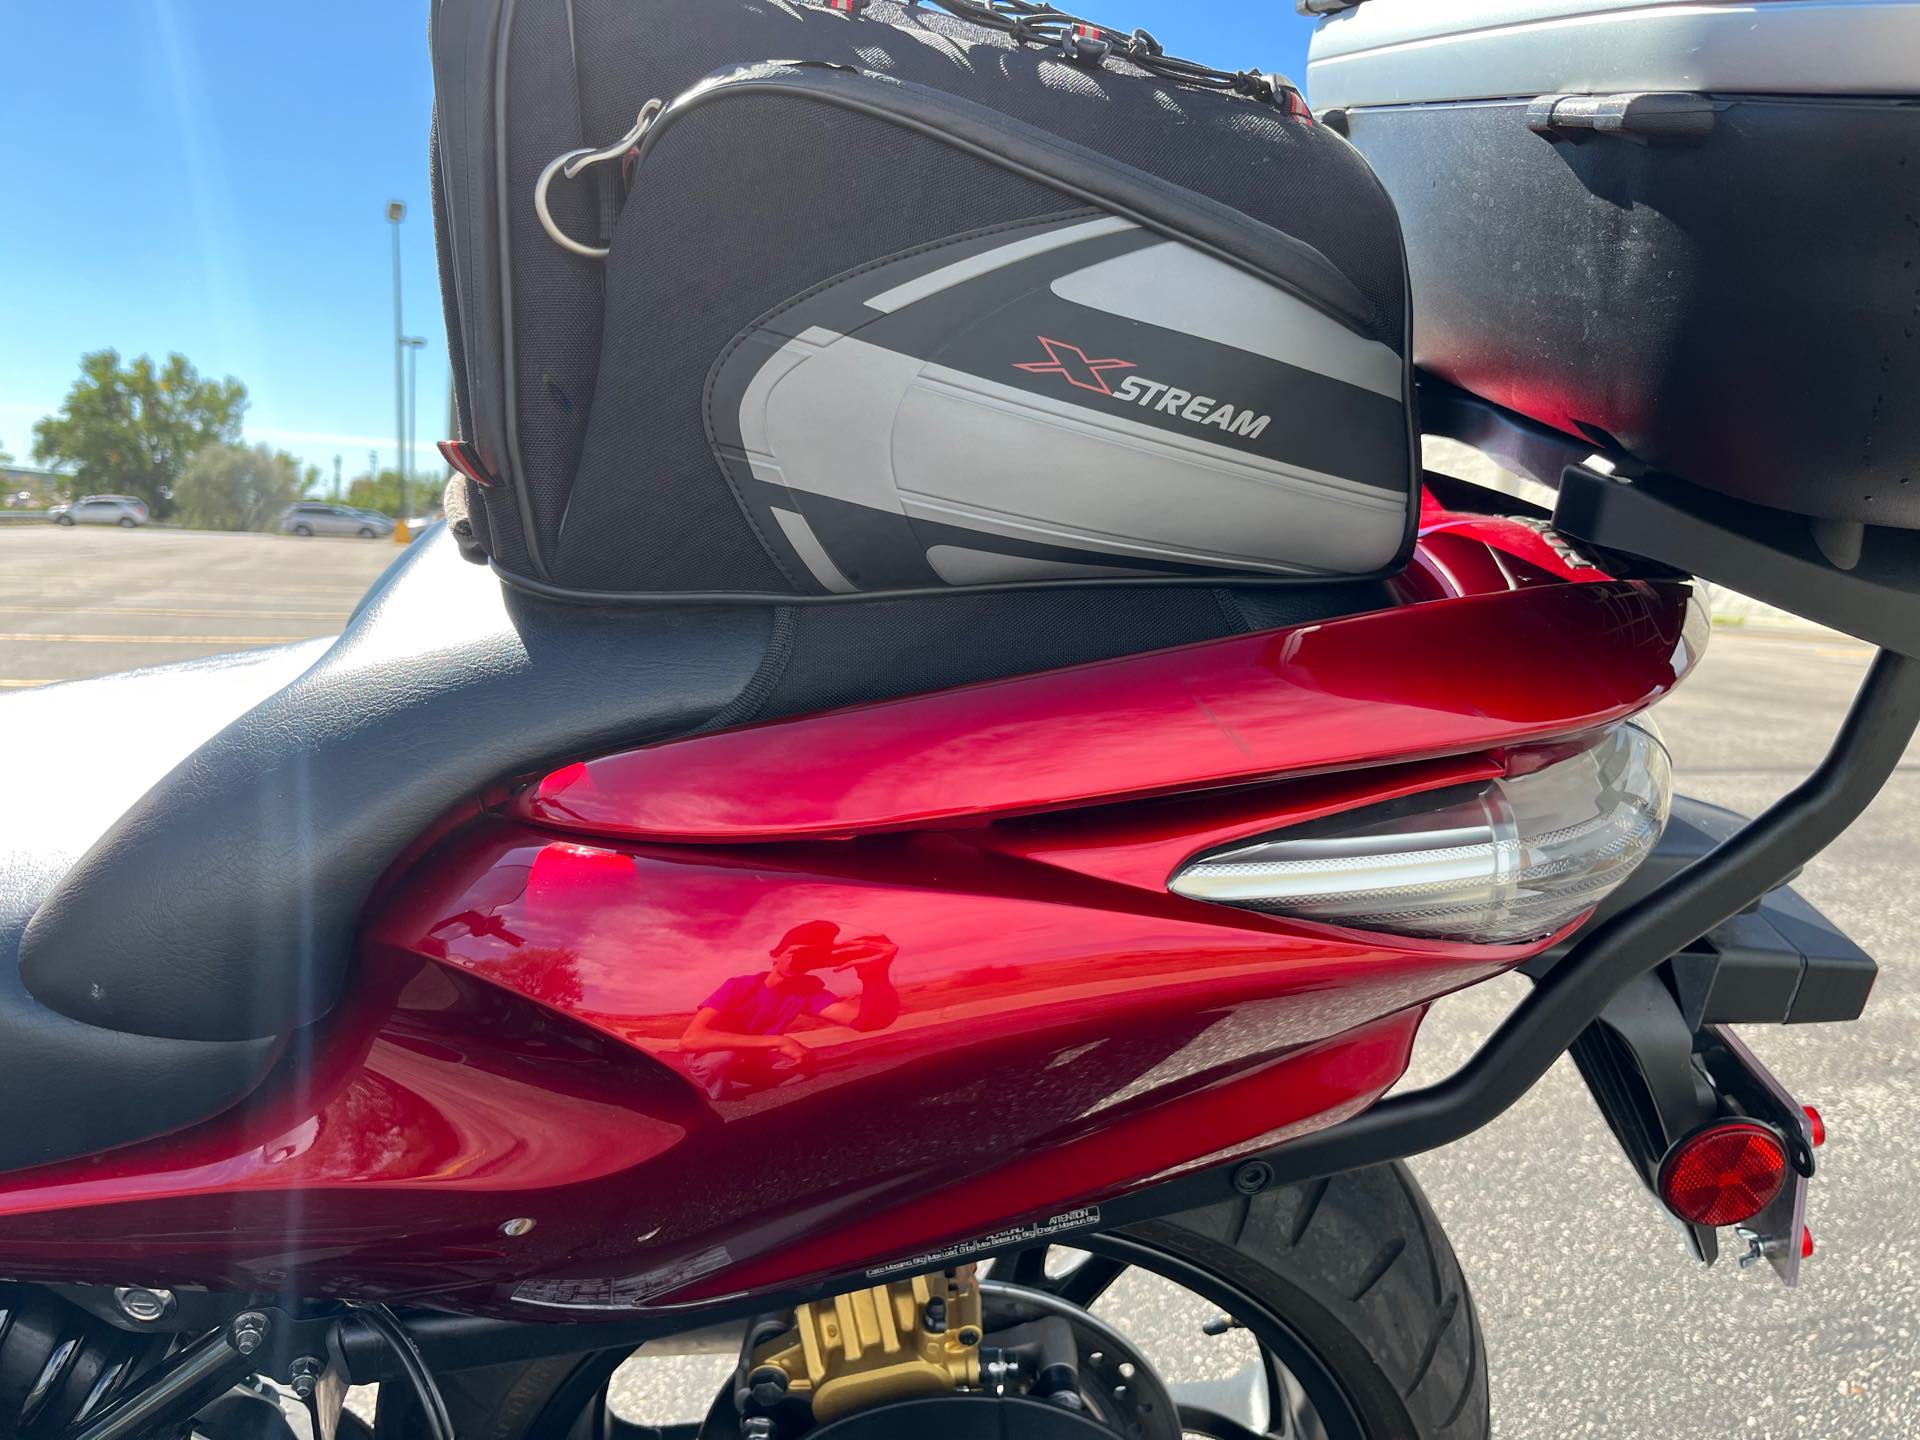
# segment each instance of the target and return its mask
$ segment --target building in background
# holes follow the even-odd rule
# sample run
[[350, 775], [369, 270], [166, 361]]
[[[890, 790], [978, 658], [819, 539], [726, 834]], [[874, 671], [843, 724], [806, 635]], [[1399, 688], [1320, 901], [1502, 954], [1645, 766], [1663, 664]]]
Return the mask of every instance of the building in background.
[[0, 465], [0, 508], [20, 510], [39, 510], [64, 497], [73, 477], [56, 470], [7, 463]]

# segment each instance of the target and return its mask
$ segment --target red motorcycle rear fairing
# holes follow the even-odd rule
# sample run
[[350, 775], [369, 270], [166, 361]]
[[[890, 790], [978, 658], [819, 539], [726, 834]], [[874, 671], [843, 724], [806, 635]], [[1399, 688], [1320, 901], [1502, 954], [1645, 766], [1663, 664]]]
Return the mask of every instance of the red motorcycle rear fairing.
[[708, 736], [581, 763], [482, 805], [389, 880], [367, 920], [351, 998], [295, 1040], [253, 1101], [215, 1122], [103, 1156], [15, 1173], [0, 1183], [0, 1249], [13, 1276], [421, 1298], [518, 1315], [675, 1305], [973, 1252], [1006, 1232], [1063, 1234], [1098, 1223], [1100, 1203], [1182, 1171], [1327, 1126], [1366, 1108], [1400, 1077], [1426, 1003], [1516, 963], [1545, 945], [1470, 945], [1354, 931], [1183, 899], [1166, 890], [1171, 871], [1211, 845], [1504, 771], [1504, 746], [1584, 731], [1645, 707], [1683, 677], [1699, 653], [1687, 586], [1614, 581], [1557, 553], [1517, 522], [1429, 515], [1437, 529], [1404, 589], [1433, 603]]
[[541, 780], [514, 807], [522, 818], [572, 833], [731, 843], [831, 837], [959, 823], [1517, 743], [1602, 725], [1641, 708], [1658, 689], [1671, 657], [1630, 642], [1616, 651], [1594, 640], [1610, 631], [1659, 626], [1685, 607], [1674, 587], [1564, 585], [1385, 611], [684, 740], [567, 767]]

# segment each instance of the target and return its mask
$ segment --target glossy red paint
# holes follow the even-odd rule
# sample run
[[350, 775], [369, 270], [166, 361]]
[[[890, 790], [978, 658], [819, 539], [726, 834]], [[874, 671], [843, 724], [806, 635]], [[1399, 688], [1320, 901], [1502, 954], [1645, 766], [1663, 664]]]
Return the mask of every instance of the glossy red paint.
[[[1268, 1131], [1313, 1129], [1367, 1103], [1399, 1075], [1422, 998], [1491, 973], [1508, 955], [1394, 953], [1393, 947], [1179, 914], [1185, 903], [1112, 894], [1105, 905], [1050, 876], [981, 851], [961, 855], [902, 838], [893, 857], [846, 855], [837, 870], [783, 858], [599, 851], [513, 830], [457, 840], [374, 926], [365, 971], [404, 982], [368, 985], [248, 1109], [185, 1135], [8, 1178], [0, 1191], [0, 1251], [15, 1276], [107, 1280], [131, 1272], [176, 1284], [460, 1298], [472, 1308], [502, 1308], [504, 1287], [539, 1277], [580, 1281], [533, 1292], [547, 1301], [617, 1289], [622, 1304], [655, 1296], [715, 1254], [788, 1279], [827, 1261], [783, 1246], [848, 1230], [873, 1260], [940, 1240], [948, 1229], [1088, 1192], [1133, 1189], [1157, 1171], [1232, 1151]], [[781, 1021], [793, 1051], [695, 1048], [688, 1033], [703, 1004], [740, 978], [764, 991], [783, 939], [832, 914], [841, 946], [873, 930], [894, 938], [869, 950], [880, 976], [827, 968], [822, 990], [804, 987]], [[752, 1004], [720, 1000], [719, 1023], [753, 1025]], [[507, 1241], [496, 1227], [519, 1215], [539, 1222], [525, 1240]], [[822, 1001], [849, 994], [857, 1003], [838, 1016]]]
[[[802, 1236], [759, 1259], [691, 1283], [671, 1295], [678, 1304], [871, 1269], [874, 1256], [897, 1257], [890, 1268], [907, 1275], [928, 1268], [929, 1240], [956, 1244], [983, 1235], [981, 1216], [1006, 1216], [1008, 1196], [1069, 1196], [1032, 1213], [1050, 1218], [1084, 1207], [1083, 1224], [1097, 1224], [1098, 1201], [1212, 1162], [1226, 1160], [1327, 1127], [1367, 1109], [1405, 1072], [1424, 1006], [1357, 1028], [1339, 1039], [1236, 1079], [1209, 1086], [1135, 1116], [1090, 1119], [1083, 1132], [1055, 1146], [1034, 1148], [1009, 1165], [878, 1213], [865, 1223]], [[1271, 1125], [1259, 1134], [1249, 1133], [1249, 1121]]]
[[[1540, 949], [1460, 946], [1345, 931], [1183, 900], [1165, 891], [1166, 875], [1191, 853], [1239, 836], [1501, 770], [1504, 744], [1587, 728], [1659, 695], [1692, 664], [1681, 586], [1519, 584], [1497, 563], [1474, 573], [1504, 591], [636, 752], [684, 818], [702, 782], [742, 797], [702, 822], [741, 828], [756, 794], [795, 838], [760, 844], [658, 843], [619, 834], [565, 834], [472, 804], [411, 854], [366, 919], [354, 993], [324, 1024], [296, 1039], [255, 1100], [210, 1124], [109, 1154], [0, 1177], [0, 1271], [17, 1277], [436, 1299], [461, 1308], [527, 1315], [659, 1306], [834, 1277], [1139, 1189], [1159, 1177], [1325, 1126], [1366, 1107], [1400, 1076], [1425, 1004]], [[888, 828], [841, 840], [852, 815]], [[511, 1240], [498, 1227], [521, 1216], [537, 1223]]]
[[390, 956], [362, 970], [352, 1002], [290, 1046], [272, 1077], [245, 1106], [186, 1132], [96, 1156], [0, 1176], [0, 1257], [13, 1277], [105, 1281], [115, 1273], [148, 1275], [154, 1282], [268, 1291], [296, 1285], [320, 1291], [396, 1295], [490, 1286], [506, 1269], [557, 1262], [581, 1239], [559, 1231], [508, 1242], [497, 1227], [558, 1187], [585, 1200], [638, 1164], [673, 1150], [696, 1118], [679, 1089], [644, 1060], [554, 1014], [437, 965]]
[[[489, 820], [448, 839], [369, 924], [364, 985], [259, 1106], [184, 1136], [9, 1178], [0, 1189], [0, 1250], [20, 1274], [111, 1277], [164, 1232], [171, 1280], [213, 1285], [400, 1294], [455, 1291], [484, 1307], [515, 1281], [568, 1279], [534, 1296], [656, 1298], [724, 1247], [713, 1285], [800, 1280], [852, 1249], [875, 1261], [950, 1238], [949, 1231], [1136, 1188], [1158, 1174], [1331, 1122], [1370, 1102], [1400, 1075], [1423, 1002], [1509, 965], [1534, 948], [1442, 947], [1328, 930], [1178, 899], [1138, 861], [1139, 885], [1071, 873], [1097, 838], [1091, 820], [1048, 837], [1044, 824], [739, 850], [581, 844]], [[1196, 834], [1273, 824], [1443, 780], [1411, 769], [1352, 778], [1342, 798], [1327, 780], [1222, 799], [1215, 821], [1163, 832], [1157, 848], [1176, 862]], [[1116, 806], [1113, 832], [1141, 844], [1158, 822]], [[539, 1222], [524, 1242], [506, 1242], [494, 1227], [519, 1215]]]
[[1583, 584], [1601, 583], [1615, 578], [1592, 556], [1542, 518], [1450, 511], [1429, 492], [1425, 492], [1412, 571], [1431, 580], [1438, 594], [1449, 596], [1496, 593], [1564, 582]]
[[1639, 710], [1677, 684], [1697, 655], [1687, 639], [1688, 585], [1612, 582], [1468, 596], [713, 734], [574, 764], [544, 777], [515, 802], [524, 819], [571, 833], [733, 843], [919, 828], [1506, 745], [1603, 724]]

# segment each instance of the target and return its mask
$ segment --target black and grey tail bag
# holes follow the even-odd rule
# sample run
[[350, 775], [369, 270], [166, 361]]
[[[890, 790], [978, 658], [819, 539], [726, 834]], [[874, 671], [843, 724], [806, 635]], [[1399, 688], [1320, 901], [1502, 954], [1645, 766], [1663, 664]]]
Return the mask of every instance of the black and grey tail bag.
[[546, 592], [596, 597], [730, 595], [786, 600], [1055, 584], [1320, 580], [1388, 574], [1406, 559], [1418, 494], [1404, 254], [1392, 206], [1357, 153], [1311, 118], [1278, 77], [1225, 74], [1165, 59], [1147, 37], [1022, 19], [1007, 7], [787, 3], [757, 0], [443, 0], [436, 10], [436, 206], [476, 544], [509, 579]]

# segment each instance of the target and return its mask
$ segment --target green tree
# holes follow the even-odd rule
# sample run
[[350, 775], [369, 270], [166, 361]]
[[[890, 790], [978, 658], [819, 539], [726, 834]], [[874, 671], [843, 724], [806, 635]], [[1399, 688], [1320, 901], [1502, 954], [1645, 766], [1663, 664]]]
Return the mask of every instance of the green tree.
[[[359, 508], [372, 510], [396, 518], [400, 513], [400, 477], [397, 469], [381, 469], [377, 476], [360, 475], [350, 481], [344, 503]], [[417, 502], [422, 486], [416, 478], [411, 498]]]
[[174, 496], [181, 521], [189, 527], [214, 530], [261, 530], [274, 528], [283, 509], [306, 495], [318, 474], [310, 466], [304, 476], [294, 457], [266, 446], [214, 445], [199, 450], [187, 465], [176, 486]]
[[144, 355], [123, 366], [117, 351], [105, 349], [82, 356], [81, 372], [57, 414], [38, 421], [34, 430], [34, 458], [71, 468], [78, 491], [133, 494], [146, 501], [156, 518], [165, 518], [173, 510], [173, 491], [193, 455], [210, 445], [237, 443], [247, 401], [245, 387], [232, 377], [219, 381], [204, 380], [182, 354], [170, 354], [163, 368]]

